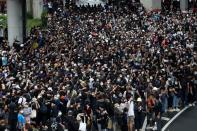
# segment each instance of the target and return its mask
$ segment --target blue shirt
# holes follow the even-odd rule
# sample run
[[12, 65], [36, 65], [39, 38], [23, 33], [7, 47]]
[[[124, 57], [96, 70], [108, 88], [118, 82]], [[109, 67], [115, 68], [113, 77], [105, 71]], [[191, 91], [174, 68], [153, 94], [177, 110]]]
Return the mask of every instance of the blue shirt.
[[25, 123], [25, 118], [22, 114], [18, 114], [18, 128], [21, 129], [24, 127], [26, 122]]

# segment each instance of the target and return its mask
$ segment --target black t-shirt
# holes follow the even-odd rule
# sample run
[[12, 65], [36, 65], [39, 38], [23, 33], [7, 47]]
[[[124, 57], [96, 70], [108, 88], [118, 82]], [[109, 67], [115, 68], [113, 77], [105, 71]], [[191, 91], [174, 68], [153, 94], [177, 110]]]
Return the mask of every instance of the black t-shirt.
[[16, 108], [16, 104], [13, 102], [11, 102], [9, 106], [9, 112], [11, 113], [15, 112]]
[[73, 116], [66, 116], [68, 117], [64, 117], [63, 120], [66, 124], [66, 126], [68, 130], [69, 131], [78, 131], [79, 125], [76, 120]]
[[13, 102], [11, 102], [9, 106], [9, 118], [7, 119], [12, 120], [17, 120], [17, 114], [18, 114], [16, 110], [16, 104]]
[[155, 116], [156, 116], [160, 113], [161, 115], [162, 111], [162, 104], [159, 100], [157, 103], [156, 101], [154, 108]]

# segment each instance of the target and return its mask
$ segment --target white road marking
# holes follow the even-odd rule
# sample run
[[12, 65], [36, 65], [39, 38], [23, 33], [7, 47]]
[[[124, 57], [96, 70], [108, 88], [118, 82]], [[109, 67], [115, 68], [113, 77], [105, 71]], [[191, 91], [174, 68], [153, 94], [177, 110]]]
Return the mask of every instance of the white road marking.
[[163, 117], [160, 119], [167, 121], [169, 121], [171, 119], [167, 117]]
[[168, 122], [162, 129], [161, 131], [165, 131], [174, 120], [180, 116], [183, 112], [189, 108], [189, 106], [186, 106], [185, 108], [178, 113], [169, 121]]

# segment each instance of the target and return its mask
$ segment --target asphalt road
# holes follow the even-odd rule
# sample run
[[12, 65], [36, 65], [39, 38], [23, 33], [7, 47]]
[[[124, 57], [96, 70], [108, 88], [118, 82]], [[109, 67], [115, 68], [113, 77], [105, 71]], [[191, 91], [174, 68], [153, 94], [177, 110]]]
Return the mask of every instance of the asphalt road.
[[193, 107], [191, 107], [184, 112], [171, 124], [170, 125], [166, 130], [167, 131], [197, 131], [197, 106]]

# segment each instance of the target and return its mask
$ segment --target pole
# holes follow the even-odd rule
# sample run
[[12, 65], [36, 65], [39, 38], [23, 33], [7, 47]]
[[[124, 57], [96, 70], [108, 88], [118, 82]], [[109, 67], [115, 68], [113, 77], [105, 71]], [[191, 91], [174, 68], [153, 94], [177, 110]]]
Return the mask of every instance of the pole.
[[24, 26], [23, 21], [24, 21], [22, 13], [22, 10], [23, 6], [22, 8], [23, 1], [19, 0], [7, 0], [7, 12], [8, 20], [7, 18], [8, 28], [8, 36], [9, 46], [13, 46], [13, 42], [16, 40], [21, 41], [19, 42], [23, 42], [23, 24]]
[[26, 0], [22, 0], [22, 12], [23, 26], [23, 42], [25, 42], [26, 38]]

